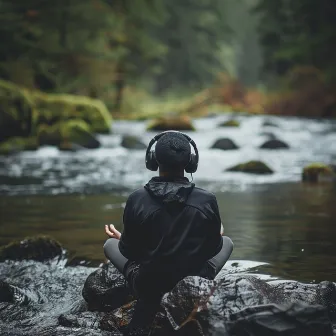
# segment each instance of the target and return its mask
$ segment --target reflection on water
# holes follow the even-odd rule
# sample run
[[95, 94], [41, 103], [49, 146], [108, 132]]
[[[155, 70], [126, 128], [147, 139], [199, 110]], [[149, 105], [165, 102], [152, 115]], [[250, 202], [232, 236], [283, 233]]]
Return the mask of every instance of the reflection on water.
[[[272, 274], [307, 281], [336, 280], [336, 257], [335, 253], [336, 233], [336, 188], [332, 185], [306, 185], [298, 183], [282, 184], [258, 185], [241, 192], [230, 191], [223, 193], [216, 193], [226, 234], [234, 240], [235, 248], [231, 259], [243, 259], [270, 262]], [[0, 197], [0, 245], [28, 235], [41, 234], [49, 234], [59, 240], [74, 256], [99, 262], [104, 260], [102, 248], [105, 238], [103, 224], [112, 222], [121, 229], [123, 208], [125, 196], [104, 194], [83, 196], [77, 195]]]

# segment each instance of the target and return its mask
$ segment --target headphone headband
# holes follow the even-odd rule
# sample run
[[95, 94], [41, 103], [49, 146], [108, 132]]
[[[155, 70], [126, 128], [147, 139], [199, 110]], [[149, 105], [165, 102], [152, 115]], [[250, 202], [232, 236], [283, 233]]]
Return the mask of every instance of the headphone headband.
[[162, 136], [168, 133], [177, 133], [183, 135], [188, 141], [192, 146], [194, 149], [196, 157], [196, 161], [198, 164], [199, 159], [199, 155], [197, 147], [194, 141], [186, 134], [182, 132], [173, 130], [169, 130], [160, 133], [153, 137], [151, 141], [149, 143], [146, 152], [146, 161], [149, 156], [149, 151], [150, 153], [151, 148], [155, 142], [159, 140]]

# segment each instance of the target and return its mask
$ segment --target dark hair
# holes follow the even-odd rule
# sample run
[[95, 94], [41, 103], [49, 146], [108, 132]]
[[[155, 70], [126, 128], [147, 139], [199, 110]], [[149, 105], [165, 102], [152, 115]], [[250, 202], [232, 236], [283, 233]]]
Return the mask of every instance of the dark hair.
[[173, 171], [182, 170], [186, 167], [190, 160], [191, 148], [189, 142], [186, 137], [179, 133], [175, 132], [171, 132], [162, 136], [157, 142], [155, 148], [155, 157], [160, 167], [161, 167], [166, 171]]

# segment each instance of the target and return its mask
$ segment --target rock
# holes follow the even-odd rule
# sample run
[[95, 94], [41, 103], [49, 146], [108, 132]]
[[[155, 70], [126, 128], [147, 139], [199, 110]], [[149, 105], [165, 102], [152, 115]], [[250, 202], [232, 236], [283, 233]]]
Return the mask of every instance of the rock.
[[194, 131], [195, 129], [192, 122], [191, 118], [187, 116], [173, 116], [169, 117], [163, 117], [152, 120], [147, 127], [147, 130], [152, 131], [165, 131], [169, 130], [186, 131]]
[[265, 127], [277, 127], [279, 126], [275, 123], [271, 121], [267, 121], [267, 120], [263, 122], [262, 126]]
[[90, 127], [85, 121], [78, 119], [74, 119], [70, 120], [56, 123], [50, 126], [45, 124], [40, 125], [38, 128], [38, 141], [40, 146], [46, 145], [55, 146], [59, 147], [62, 150], [70, 150], [82, 148], [94, 149], [100, 147], [100, 143], [93, 134], [93, 133]]
[[85, 282], [82, 293], [83, 297], [91, 310], [98, 310], [102, 311], [111, 310], [116, 308], [131, 300], [132, 298], [131, 292], [125, 279], [121, 273], [112, 265], [108, 263], [91, 274], [90, 275]]
[[38, 141], [36, 137], [30, 137], [26, 138], [22, 137], [13, 137], [1, 143], [0, 144], [0, 155], [5, 155], [12, 154], [23, 151], [28, 150], [36, 150], [38, 147]]
[[288, 149], [289, 147], [289, 145], [282, 141], [277, 139], [272, 139], [267, 141], [259, 147], [262, 149]]
[[276, 140], [277, 138], [274, 133], [268, 132], [263, 132], [259, 133], [259, 135], [268, 137], [270, 141], [271, 140]]
[[230, 334], [237, 335], [259, 336], [260, 335], [271, 335], [290, 336], [294, 335], [309, 336], [320, 335], [333, 336], [332, 328], [326, 308], [318, 305], [309, 305], [301, 303], [289, 303], [291, 304], [281, 305], [270, 304], [261, 306], [249, 307], [231, 315], [229, 327]]
[[236, 120], [232, 119], [227, 121], [226, 121], [220, 124], [219, 123], [219, 127], [238, 127], [240, 126], [240, 122]]
[[332, 167], [328, 165], [321, 163], [313, 163], [303, 168], [302, 174], [302, 181], [307, 182], [317, 182], [332, 181], [335, 179], [336, 175]]
[[85, 121], [89, 126], [93, 133], [110, 133], [112, 122], [112, 118], [104, 103], [99, 100], [81, 96], [69, 95], [64, 94], [60, 95], [56, 94], [46, 94], [35, 91], [31, 92], [37, 111], [36, 124], [38, 125], [43, 124], [52, 125], [58, 122], [65, 121], [72, 119], [79, 119]]
[[124, 135], [121, 142], [121, 146], [128, 149], [141, 150], [146, 149], [147, 147], [138, 137], [129, 135]]
[[0, 80], [0, 143], [5, 140], [11, 137], [26, 137], [31, 135], [32, 131], [32, 120], [35, 112], [32, 97], [27, 92], [27, 91], [12, 83], [6, 81]]
[[217, 140], [216, 140], [214, 144], [213, 144], [211, 148], [215, 149], [228, 150], [234, 150], [239, 148], [231, 139], [227, 138], [222, 138]]
[[264, 163], [260, 161], [250, 161], [240, 164], [239, 164], [227, 169], [226, 171], [235, 172], [240, 172], [254, 174], [261, 174], [259, 175], [266, 174], [272, 174], [273, 170], [270, 168]]
[[56, 257], [60, 258], [63, 254], [63, 249], [59, 242], [50, 237], [46, 236], [37, 236], [35, 237], [29, 237], [25, 238], [20, 241], [13, 242], [5, 246], [0, 248], [0, 261], [9, 260], [24, 260], [26, 259], [38, 261], [44, 261], [56, 258]]

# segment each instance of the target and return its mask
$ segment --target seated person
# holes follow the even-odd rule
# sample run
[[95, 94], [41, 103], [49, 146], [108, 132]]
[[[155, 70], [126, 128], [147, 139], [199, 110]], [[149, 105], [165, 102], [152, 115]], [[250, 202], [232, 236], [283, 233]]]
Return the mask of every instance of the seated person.
[[[155, 172], [159, 167], [159, 176], [154, 177], [143, 187], [132, 193], [127, 200], [123, 216], [124, 229], [122, 234], [112, 225], [105, 225], [105, 232], [111, 238], [107, 240], [104, 246], [104, 253], [111, 262], [125, 277], [138, 300], [129, 329], [143, 328], [151, 323], [160, 304], [161, 299], [164, 293], [168, 292], [183, 278], [192, 275], [197, 275], [213, 280], [232, 254], [233, 244], [230, 238], [223, 236], [221, 220], [215, 195], [207, 191], [197, 187], [184, 176], [184, 171], [191, 173], [196, 172], [199, 158], [196, 145], [192, 139], [183, 133], [172, 131], [167, 131], [159, 134], [151, 140], [146, 152], [146, 167]], [[151, 151], [151, 147], [156, 142], [155, 151]], [[196, 154], [191, 154], [191, 144]]]

